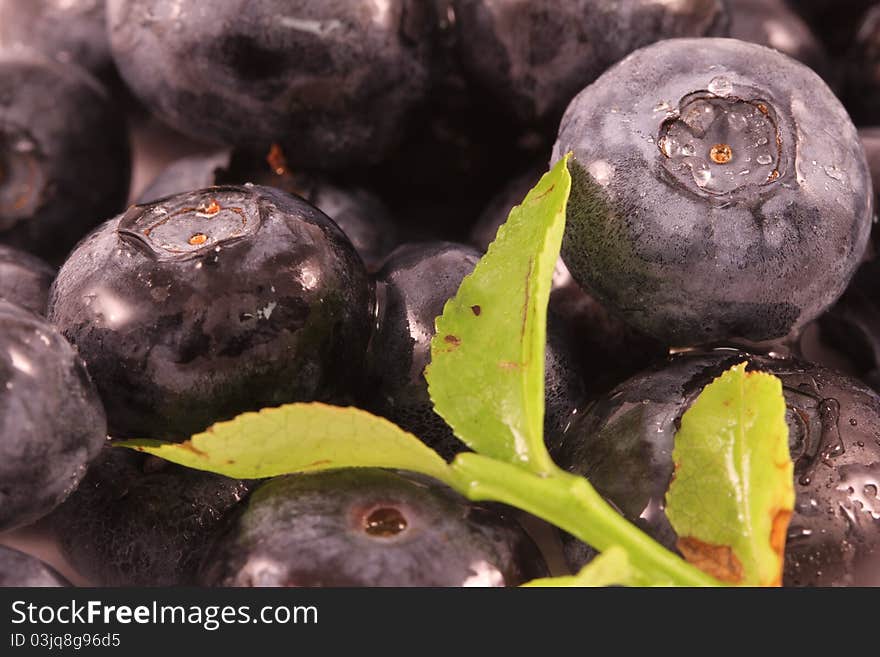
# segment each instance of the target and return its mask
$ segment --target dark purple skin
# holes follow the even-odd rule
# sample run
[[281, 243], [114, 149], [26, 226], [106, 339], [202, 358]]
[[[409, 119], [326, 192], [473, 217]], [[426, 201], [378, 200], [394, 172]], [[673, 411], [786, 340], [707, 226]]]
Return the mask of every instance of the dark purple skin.
[[271, 166], [266, 158], [255, 157], [226, 150], [183, 158], [172, 163], [156, 177], [139, 198], [137, 203], [148, 203], [170, 195], [222, 184], [238, 184], [251, 183], [274, 187], [300, 196], [326, 214], [343, 230], [371, 272], [377, 270], [397, 242], [396, 227], [389, 211], [379, 198], [364, 188], [334, 184], [326, 176], [293, 171], [288, 168], [283, 155], [278, 151], [276, 166]]
[[812, 28], [815, 35], [823, 41], [831, 54], [836, 57], [845, 54], [851, 47], [857, 31], [860, 20], [869, 9], [877, 4], [877, 0], [846, 0], [842, 2], [838, 0], [786, 0], [792, 11], [801, 15]]
[[222, 521], [245, 499], [253, 483], [184, 467], [126, 449], [107, 446], [89, 469], [78, 489], [50, 517], [47, 524], [57, 539], [61, 552], [74, 569], [94, 586], [178, 586], [194, 584], [197, 569]]
[[391, 0], [379, 4], [331, 0], [268, 0], [256, 3], [239, 0], [108, 0], [107, 13], [112, 53], [123, 78], [148, 108], [175, 128], [194, 137], [225, 144], [263, 147], [275, 142], [283, 144], [292, 165], [309, 168], [334, 169], [379, 161], [396, 141], [409, 112], [425, 98], [428, 82], [428, 55], [433, 27], [429, 8], [418, 0]]
[[848, 109], [859, 125], [875, 125], [880, 115], [880, 4], [867, 12], [859, 24], [854, 40], [845, 60], [845, 80], [844, 99]]
[[370, 188], [379, 193], [398, 219], [401, 242], [440, 240], [465, 241], [475, 219], [491, 197], [492, 193], [527, 163], [539, 160], [546, 161], [552, 144], [552, 137], [523, 129], [515, 124], [480, 92], [468, 85], [458, 56], [456, 23], [452, 0], [429, 0], [435, 11], [437, 36], [431, 59], [431, 85], [427, 100], [415, 113], [400, 143], [380, 165], [362, 172]]
[[870, 385], [876, 390], [880, 390], [880, 261], [873, 260], [862, 265], [856, 273], [846, 291], [834, 306], [819, 319], [822, 339], [829, 345], [845, 356], [855, 369], [854, 373]]
[[[447, 301], [455, 295], [464, 277], [472, 272], [481, 255], [475, 248], [448, 242], [403, 245], [394, 251], [376, 277], [378, 312], [377, 325], [367, 353], [363, 405], [411, 432], [447, 459], [466, 449], [442, 418], [434, 412], [424, 371], [430, 360], [430, 344], [435, 332], [435, 320], [442, 312]], [[545, 362], [545, 438], [551, 448], [557, 444], [574, 411], [585, 398], [584, 384], [574, 354], [574, 337], [557, 317], [550, 316], [548, 323], [548, 335]]]
[[[641, 370], [666, 353], [663, 345], [631, 328], [601, 305], [596, 299], [577, 284], [560, 257], [555, 268], [549, 305], [550, 313], [567, 326], [573, 338], [571, 345], [583, 372], [589, 375], [584, 377], [585, 390], [591, 395], [603, 394], [615, 385]], [[512, 180], [497, 194], [485, 209], [471, 232], [470, 241], [484, 252], [495, 238], [499, 227], [506, 221], [512, 208], [519, 205], [547, 168], [542, 166], [530, 169]]]
[[218, 187], [183, 194], [133, 208], [101, 226], [79, 245], [60, 271], [51, 291], [48, 316], [83, 356], [105, 402], [112, 436], [181, 439], [245, 411], [297, 401], [345, 402], [349, 386], [356, 386], [372, 323], [374, 309], [373, 286], [358, 255], [342, 232], [328, 217], [304, 201], [272, 188], [246, 185]]
[[13, 587], [43, 588], [56, 587], [69, 587], [70, 583], [54, 569], [33, 556], [9, 547], [0, 545], [0, 588]]
[[56, 0], [0, 0], [0, 47], [7, 47], [14, 44], [26, 45], [60, 61], [72, 62], [104, 80], [113, 74], [113, 63], [107, 34], [104, 0], [75, 0], [63, 2]]
[[740, 339], [756, 342], [782, 339], [794, 334], [833, 303], [843, 291], [866, 249], [873, 213], [873, 191], [867, 164], [852, 121], [824, 82], [809, 68], [771, 49], [730, 39], [668, 40], [635, 52], [578, 95], [566, 111], [554, 150], [554, 162], [571, 150], [573, 183], [561, 255], [575, 280], [636, 329], [676, 347]]
[[254, 492], [246, 506], [231, 522], [203, 562], [200, 585], [246, 587], [282, 586], [286, 587], [467, 586], [515, 586], [548, 572], [536, 546], [517, 524], [493, 509], [471, 503], [439, 482], [415, 475], [370, 468], [361, 468], [282, 477], [264, 484]]
[[827, 54], [823, 45], [810, 29], [809, 25], [785, 4], [784, 0], [727, 0], [730, 17], [729, 37], [759, 44], [775, 49], [800, 61], [811, 68], [827, 80], [831, 80], [831, 65]]
[[531, 0], [527, 2], [511, 2], [507, 0], [454, 0], [459, 52], [463, 67], [475, 85], [488, 93], [497, 109], [528, 125], [555, 124], [570, 100], [609, 67], [636, 49], [666, 38], [694, 36], [727, 36], [727, 16], [723, 0], [688, 0], [684, 3], [663, 3], [652, 0], [577, 0], [566, 2], [551, 0]]
[[45, 316], [50, 287], [56, 275], [56, 270], [38, 258], [27, 253], [7, 246], [0, 245], [0, 298], [22, 307], [38, 315]]
[[[872, 127], [860, 128], [858, 132], [865, 154], [873, 184], [875, 196], [875, 208], [878, 207], [878, 194], [880, 194], [880, 127]], [[875, 223], [872, 237], [872, 241], [875, 246], [875, 251], [878, 240]]]
[[0, 532], [26, 525], [49, 513], [74, 490], [84, 474], [87, 465], [98, 453], [107, 436], [105, 415], [98, 395], [80, 358], [58, 331], [43, 319], [6, 301], [0, 301]]
[[81, 238], [97, 225], [125, 207], [129, 185], [130, 155], [125, 120], [100, 84], [81, 69], [51, 61], [33, 52], [14, 49], [0, 53], [0, 242], [31, 252], [53, 263], [59, 262]]
[[[672, 448], [681, 417], [706, 385], [734, 365], [748, 360], [750, 369], [770, 372], [781, 379], [788, 409], [789, 440], [794, 469], [796, 501], [787, 536], [783, 584], [787, 586], [819, 586], [860, 585], [876, 580], [877, 573], [870, 570], [880, 556], [880, 397], [858, 381], [819, 366], [792, 360], [778, 360], [727, 350], [679, 355], [627, 381], [579, 415], [567, 434], [557, 462], [566, 469], [585, 476], [623, 515], [671, 550], [675, 548], [676, 536], [663, 511], [665, 495], [673, 474]], [[591, 549], [568, 535], [564, 539], [567, 561], [575, 569], [592, 557]]]

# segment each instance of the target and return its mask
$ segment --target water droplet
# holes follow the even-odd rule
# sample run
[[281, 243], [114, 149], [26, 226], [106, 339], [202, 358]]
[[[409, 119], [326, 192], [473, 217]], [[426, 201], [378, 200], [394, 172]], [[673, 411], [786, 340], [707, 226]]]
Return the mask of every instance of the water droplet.
[[723, 76], [717, 76], [710, 81], [707, 88], [712, 93], [718, 96], [728, 96], [732, 91], [732, 84], [729, 79]]
[[389, 538], [401, 533], [407, 528], [407, 522], [405, 517], [398, 509], [390, 507], [381, 507], [370, 512], [364, 519], [364, 531], [369, 535], [381, 538]]
[[825, 174], [829, 177], [835, 180], [840, 181], [844, 179], [844, 173], [835, 165], [828, 165], [823, 167]]
[[736, 132], [740, 132], [744, 130], [748, 127], [748, 118], [743, 114], [739, 112], [730, 112], [727, 118], [730, 129]]
[[766, 165], [771, 163], [773, 159], [769, 154], [763, 153], [756, 157], [757, 162], [762, 165]]
[[790, 526], [787, 533], [787, 541], [792, 542], [810, 537], [814, 530], [804, 527]]
[[796, 464], [796, 469], [803, 472], [798, 480], [800, 484], [805, 486], [810, 484], [813, 475], [818, 464], [823, 463], [830, 466], [830, 460], [845, 453], [845, 446], [840, 435], [839, 426], [840, 405], [836, 399], [826, 398], [819, 402], [817, 408], [820, 424], [820, 434], [815, 452], [811, 455], [803, 455]]
[[711, 171], [707, 168], [701, 168], [694, 171], [694, 178], [697, 185], [701, 187], [708, 185], [711, 180], [712, 176]]
[[869, 514], [874, 520], [880, 520], [880, 461], [867, 465], [855, 464], [840, 467], [840, 482], [836, 489], [847, 494], [852, 505], [852, 511], [856, 512], [860, 511]]

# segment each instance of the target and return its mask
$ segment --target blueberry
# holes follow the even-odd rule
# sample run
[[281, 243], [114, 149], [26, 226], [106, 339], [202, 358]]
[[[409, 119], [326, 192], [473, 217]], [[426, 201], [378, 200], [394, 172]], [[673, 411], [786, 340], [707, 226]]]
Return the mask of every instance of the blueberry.
[[39, 259], [27, 253], [0, 244], [0, 298], [20, 306], [38, 315], [45, 315], [50, 287], [55, 277], [56, 270]]
[[[570, 351], [580, 365], [580, 369], [590, 375], [584, 377], [585, 390], [592, 395], [604, 393], [666, 353], [663, 345], [628, 326], [615, 315], [611, 313], [575, 282], [561, 257], [556, 265], [549, 305], [550, 314], [572, 334]], [[471, 231], [470, 242], [485, 252], [495, 237], [499, 227], [506, 221], [512, 208], [521, 202], [540, 178], [546, 166], [531, 169], [511, 180], [492, 200], [486, 207]]]
[[326, 176], [291, 170], [281, 149], [275, 145], [263, 159], [243, 152], [220, 151], [183, 158], [174, 162], [161, 172], [138, 199], [138, 203], [149, 203], [170, 195], [221, 184], [235, 184], [252, 183], [274, 187], [302, 197], [330, 217], [341, 228], [371, 271], [378, 268], [396, 244], [396, 228], [389, 211], [377, 196], [362, 187], [334, 184]]
[[489, 508], [472, 504], [438, 482], [412, 475], [376, 469], [354, 469], [285, 477], [268, 482], [253, 493], [245, 509], [234, 518], [203, 562], [200, 583], [215, 586], [514, 586], [547, 572], [535, 545], [517, 524]]
[[460, 55], [464, 68], [477, 85], [489, 92], [498, 111], [511, 114], [522, 123], [556, 122], [571, 98], [613, 64], [636, 49], [662, 39], [687, 36], [726, 35], [726, 11], [722, 0], [688, 0], [672, 3], [649, 0], [578, 0], [562, 3], [551, 0], [534, 0], [527, 2], [511, 2], [503, 0], [454, 0]]
[[359, 373], [373, 317], [373, 286], [353, 247], [334, 223], [303, 200], [271, 188], [256, 186], [225, 186], [190, 192], [132, 208], [101, 226], [79, 245], [60, 271], [50, 295], [49, 316], [85, 358], [106, 406], [112, 435], [172, 439], [184, 437], [245, 411], [296, 401], [342, 401]]
[[476, 216], [491, 197], [492, 192], [524, 163], [546, 158], [552, 143], [546, 137], [517, 127], [468, 85], [457, 52], [455, 22], [452, 0], [432, 0], [437, 16], [437, 38], [431, 62], [431, 84], [427, 100], [415, 112], [399, 144], [380, 165], [362, 172], [371, 189], [376, 189], [400, 220], [401, 241], [464, 240]]
[[45, 515], [66, 498], [83, 476], [87, 464], [98, 452], [106, 437], [106, 420], [100, 401], [81, 361], [65, 339], [41, 318], [6, 301], [0, 301], [0, 531], [27, 524]]
[[129, 150], [124, 119], [115, 109], [102, 86], [84, 72], [72, 66], [64, 66], [27, 51], [11, 50], [0, 54], [0, 242], [29, 251], [52, 262], [61, 260], [78, 240], [96, 225], [124, 207], [129, 185]]
[[877, 123], [877, 117], [880, 112], [880, 6], [875, 6], [865, 14], [858, 27], [854, 42], [846, 57], [845, 74], [845, 100], [847, 107], [857, 122], [872, 125]]
[[813, 71], [782, 54], [760, 46], [727, 39], [665, 40], [632, 54], [576, 97], [565, 114], [554, 150], [554, 160], [573, 150], [573, 187], [562, 253], [573, 277], [634, 327], [669, 344], [680, 346], [739, 338], [756, 341], [785, 338], [816, 317], [841, 294], [866, 248], [873, 210], [873, 193], [865, 156], [848, 115], [822, 80]]
[[[448, 426], [433, 410], [424, 371], [430, 360], [430, 343], [435, 331], [435, 319], [442, 314], [446, 302], [455, 295], [464, 277], [471, 272], [482, 254], [474, 248], [446, 242], [403, 245], [395, 250], [377, 276], [378, 324], [367, 352], [364, 405], [410, 431], [445, 457], [450, 458], [465, 448]], [[573, 355], [572, 338], [557, 318], [551, 317], [548, 323], [548, 344], [545, 361], [546, 410], [545, 431], [548, 442], [554, 444], [584, 396], [584, 385]]]
[[827, 80], [831, 78], [831, 66], [824, 46], [813, 33], [808, 24], [786, 5], [784, 0], [728, 0], [730, 19], [730, 37], [759, 44], [773, 48], [800, 61], [814, 70]]
[[69, 582], [55, 570], [35, 557], [6, 546], [0, 545], [0, 588], [11, 587], [66, 587], [70, 586]]
[[857, 272], [844, 294], [832, 308], [819, 319], [821, 334], [824, 342], [845, 356], [855, 369], [854, 373], [880, 391], [880, 287], [880, 261], [874, 260], [862, 265]]
[[[671, 453], [680, 418], [705, 386], [732, 365], [748, 360], [750, 369], [770, 372], [781, 379], [786, 400], [791, 455], [795, 465], [796, 502], [788, 533], [785, 557], [784, 585], [806, 586], [858, 585], [871, 576], [870, 567], [880, 553], [880, 398], [861, 383], [830, 370], [804, 362], [753, 356], [732, 349], [681, 355], [631, 379], [579, 415], [564, 441], [558, 461], [563, 467], [584, 476], [629, 519], [672, 550], [677, 538], [663, 511], [664, 497], [673, 473]], [[566, 536], [566, 553], [571, 566], [577, 567], [590, 557], [589, 548]]]
[[425, 97], [428, 79], [427, 55], [433, 26], [425, 3], [412, 0], [388, 0], [377, 4], [341, 0], [265, 1], [244, 6], [224, 0], [107, 0], [108, 24], [113, 55], [124, 80], [150, 109], [180, 131], [206, 140], [238, 145], [263, 146], [280, 141], [294, 166], [337, 168], [380, 160], [393, 144], [408, 113]]
[[0, 0], [0, 46], [6, 47], [12, 44], [26, 45], [60, 61], [72, 62], [88, 70], [104, 80], [112, 76], [113, 67], [106, 27], [104, 0], [98, 0]]
[[246, 496], [252, 483], [178, 466], [128, 450], [107, 446], [91, 466], [79, 487], [50, 517], [48, 524], [57, 538], [62, 553], [71, 565], [94, 586], [168, 586], [193, 584], [196, 570], [221, 522]]
[[812, 28], [815, 34], [823, 41], [830, 52], [835, 56], [845, 53], [851, 46], [861, 18], [872, 6], [876, 5], [876, 0], [847, 0], [843, 4], [838, 0], [786, 0], [791, 10], [801, 15]]
[[880, 192], [880, 127], [868, 127], [859, 129], [859, 137], [865, 152], [872, 180], [874, 182], [875, 200], [876, 206], [876, 194]]

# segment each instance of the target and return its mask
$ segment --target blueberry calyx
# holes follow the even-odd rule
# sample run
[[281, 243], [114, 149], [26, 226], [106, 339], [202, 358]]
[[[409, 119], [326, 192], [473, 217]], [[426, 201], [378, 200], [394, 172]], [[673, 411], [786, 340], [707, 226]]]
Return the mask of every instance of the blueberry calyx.
[[727, 79], [718, 77], [710, 82], [707, 90], [691, 93], [681, 99], [677, 110], [669, 114], [661, 125], [657, 141], [663, 169], [676, 181], [701, 196], [726, 196], [747, 188], [768, 186], [778, 181], [785, 169], [786, 155], [783, 151], [784, 140], [778, 115], [773, 106], [759, 91], [741, 86], [734, 87]]
[[241, 239], [256, 232], [260, 226], [262, 210], [258, 201], [239, 188], [233, 187], [216, 187], [191, 194], [165, 198], [149, 204], [132, 206], [121, 219], [117, 232], [120, 238], [157, 260], [186, 259], [207, 253], [222, 245]]

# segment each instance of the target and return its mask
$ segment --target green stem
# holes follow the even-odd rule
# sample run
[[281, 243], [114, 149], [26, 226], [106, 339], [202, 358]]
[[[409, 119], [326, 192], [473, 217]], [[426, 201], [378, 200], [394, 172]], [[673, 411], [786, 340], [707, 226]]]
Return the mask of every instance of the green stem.
[[600, 496], [587, 480], [558, 469], [551, 475], [542, 477], [520, 467], [473, 453], [460, 454], [452, 465], [456, 478], [456, 488], [472, 500], [502, 502], [528, 512], [553, 524], [601, 551], [617, 545], [625, 549], [634, 565], [659, 581], [682, 586], [720, 586], [720, 582], [692, 566], [675, 554], [663, 547], [623, 517]]

